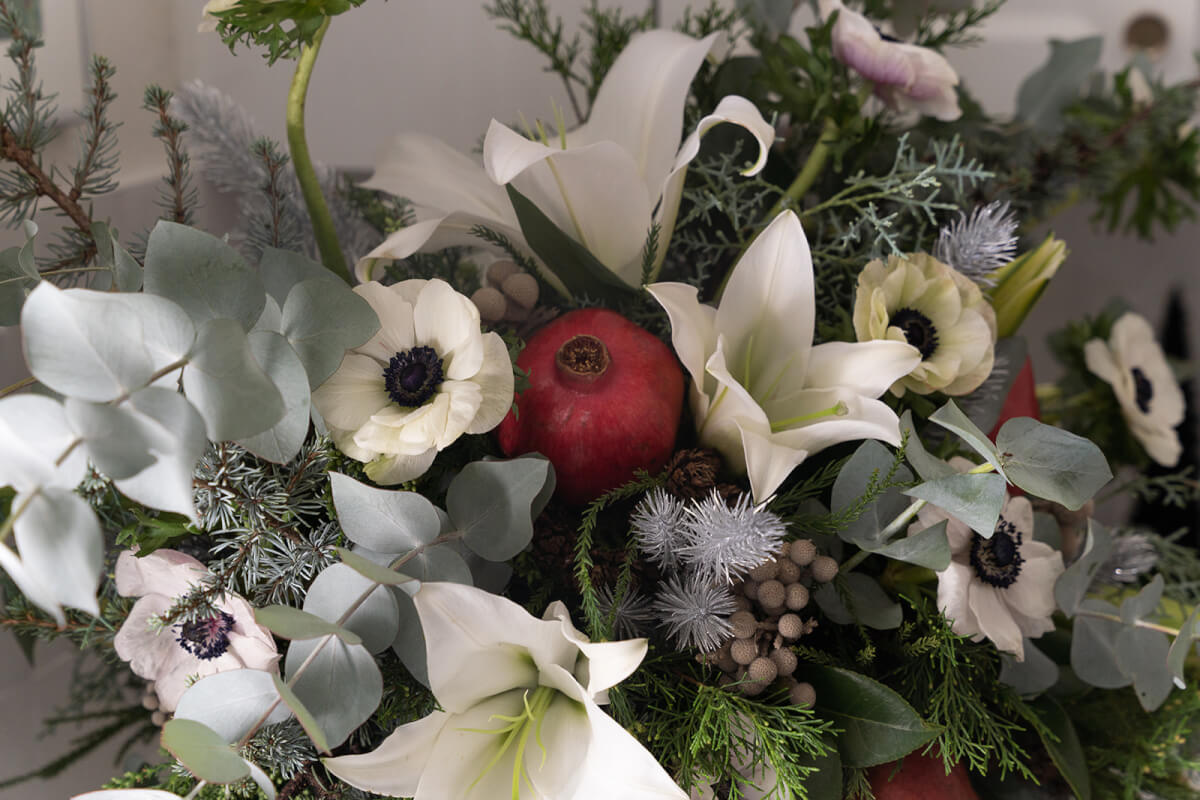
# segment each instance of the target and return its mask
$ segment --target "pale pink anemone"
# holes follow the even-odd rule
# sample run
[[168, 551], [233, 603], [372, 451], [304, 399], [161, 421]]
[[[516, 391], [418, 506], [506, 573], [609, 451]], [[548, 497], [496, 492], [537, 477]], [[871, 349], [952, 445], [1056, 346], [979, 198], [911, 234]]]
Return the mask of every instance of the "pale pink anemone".
[[845, 7], [840, 0], [820, 0], [821, 19], [827, 19], [836, 11], [838, 15], [832, 33], [833, 54], [838, 60], [874, 83], [874, 93], [890, 107], [900, 111], [913, 111], [945, 121], [953, 121], [961, 116], [955, 88], [960, 79], [944, 56], [928, 48], [886, 39], [867, 18]]
[[161, 710], [172, 713], [184, 691], [197, 679], [219, 672], [244, 668], [277, 672], [278, 653], [270, 632], [255, 622], [252, 605], [236, 595], [227, 594], [216, 605], [217, 615], [185, 625], [156, 626], [153, 619], [168, 611], [177, 598], [185, 594], [208, 574], [207, 568], [195, 558], [173, 550], [157, 550], [139, 559], [132, 551], [123, 551], [118, 558], [115, 573], [117, 590], [123, 596], [139, 598], [114, 639], [114, 647], [119, 657], [128, 662], [134, 673], [154, 684]]

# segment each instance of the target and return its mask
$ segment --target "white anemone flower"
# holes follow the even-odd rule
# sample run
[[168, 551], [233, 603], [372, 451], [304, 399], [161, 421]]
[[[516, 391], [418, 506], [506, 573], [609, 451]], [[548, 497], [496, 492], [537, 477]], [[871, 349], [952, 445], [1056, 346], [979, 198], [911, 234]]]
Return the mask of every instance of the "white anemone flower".
[[188, 593], [210, 573], [197, 559], [174, 550], [160, 549], [141, 557], [128, 550], [119, 555], [115, 569], [116, 589], [122, 596], [139, 598], [114, 638], [114, 649], [121, 659], [129, 662], [134, 673], [152, 682], [162, 711], [173, 712], [180, 698], [195, 679], [220, 672], [245, 668], [277, 672], [278, 653], [271, 633], [255, 621], [253, 607], [242, 598], [227, 592], [214, 606], [214, 615], [162, 628], [156, 626], [155, 619], [169, 610], [178, 598]]
[[1178, 461], [1182, 450], [1176, 427], [1182, 422], [1185, 412], [1185, 399], [1150, 325], [1145, 318], [1134, 313], [1126, 313], [1114, 323], [1107, 343], [1099, 339], [1088, 340], [1084, 348], [1086, 364], [1090, 371], [1111, 385], [1130, 430], [1153, 460], [1162, 466], [1173, 467]]
[[866, 17], [845, 7], [841, 0], [820, 0], [821, 19], [827, 19], [836, 11], [838, 15], [832, 34], [833, 51], [836, 58], [873, 83], [875, 94], [889, 106], [899, 111], [913, 111], [945, 121], [953, 121], [961, 116], [955, 86], [960, 82], [957, 73], [944, 57], [932, 49], [886, 39]]
[[974, 641], [990, 640], [1002, 651], [1014, 654], [1018, 661], [1024, 660], [1023, 638], [1036, 638], [1055, 628], [1052, 616], [1056, 608], [1054, 585], [1065, 570], [1061, 553], [1047, 544], [1033, 540], [1033, 507], [1024, 496], [1008, 496], [995, 529], [990, 539], [976, 534], [967, 525], [937, 506], [925, 505], [909, 529], [910, 535], [946, 520], [946, 531], [951, 550], [951, 564], [938, 573], [938, 609], [950, 620], [953, 633], [972, 637]]
[[400, 259], [417, 252], [456, 246], [482, 247], [485, 243], [471, 231], [480, 225], [499, 233], [537, 261], [523, 237], [504, 185], [510, 183], [562, 230], [585, 246], [599, 261], [632, 287], [641, 283], [643, 245], [652, 226], [659, 225], [658, 263], [663, 259], [675, 224], [687, 166], [699, 151], [700, 137], [714, 125], [727, 121], [745, 127], [758, 140], [757, 160], [742, 174], [753, 175], [763, 168], [775, 131], [750, 102], [738, 96], [724, 97], [712, 114], [703, 118], [689, 137], [680, 144], [685, 105], [692, 80], [716, 42], [716, 34], [699, 40], [672, 31], [654, 30], [635, 35], [611, 67], [599, 89], [587, 122], [572, 131], [529, 139], [493, 119], [485, 137], [483, 170], [470, 158], [430, 137], [406, 134], [396, 137], [366, 186], [410, 199], [415, 209], [415, 223], [392, 234], [356, 266], [360, 280], [370, 280], [378, 259]]
[[747, 472], [756, 502], [766, 500], [796, 466], [811, 454], [838, 443], [869, 438], [899, 444], [898, 416], [877, 398], [921, 361], [917, 349], [902, 341], [832, 342], [814, 346], [815, 294], [811, 254], [802, 226], [793, 211], [784, 211], [763, 230], [734, 267], [717, 308], [699, 303], [696, 287], [680, 283], [657, 283], [646, 287], [669, 314], [674, 348], [692, 378], [689, 398], [701, 442], [720, 451], [734, 470]]
[[656, 760], [635, 738], [598, 707], [607, 701], [606, 690], [633, 673], [648, 651], [645, 639], [592, 643], [572, 625], [564, 605], [555, 601], [540, 621], [512, 601], [470, 586], [448, 583], [424, 583], [413, 598], [425, 635], [431, 689], [441, 709], [422, 719], [399, 727], [372, 753], [324, 759], [330, 772], [355, 787], [376, 793], [425, 800], [534, 800], [652, 800], [686, 797]]
[[478, 308], [443, 281], [414, 279], [387, 286], [372, 282], [353, 289], [369, 303], [381, 322], [380, 330], [368, 342], [348, 352], [336, 372], [313, 393], [313, 400], [339, 450], [366, 464], [367, 476], [379, 484], [393, 484], [415, 479], [428, 469], [438, 452], [451, 445], [460, 435], [485, 433], [500, 423], [511, 406], [514, 387], [512, 366], [506, 345], [496, 332], [481, 333]]

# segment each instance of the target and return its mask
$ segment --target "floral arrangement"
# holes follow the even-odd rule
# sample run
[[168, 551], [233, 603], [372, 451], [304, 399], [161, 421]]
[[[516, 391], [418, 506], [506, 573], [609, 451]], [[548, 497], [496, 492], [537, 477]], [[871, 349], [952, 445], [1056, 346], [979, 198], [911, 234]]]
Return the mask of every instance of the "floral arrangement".
[[[63, 636], [98, 656], [72, 689], [70, 718], [95, 726], [75, 751], [17, 780], [48, 775], [102, 741], [158, 742], [160, 759], [79, 798], [620, 798], [1189, 797], [1196, 790], [1200, 557], [1162, 520], [1200, 500], [1185, 428], [1186, 396], [1146, 317], [1116, 306], [1068, 324], [1052, 341], [1063, 376], [1036, 386], [1019, 329], [1048, 282], [1069, 263], [1066, 242], [1029, 232], [1067, 197], [1095, 198], [1104, 223], [1150, 235], [1190, 215], [1200, 192], [1194, 85], [1169, 86], [1134, 68], [1097, 78], [1095, 40], [1059, 44], [1024, 84], [1015, 120], [989, 118], [940, 52], [966, 43], [999, 3], [950, 9], [821, 0], [801, 33], [788, 0], [692, 10], [671, 30], [591, 4], [584, 33], [569, 34], [541, 0], [498, 0], [484, 10], [546, 57], [572, 103], [548, 122], [490, 123], [478, 159], [403, 131], [361, 185], [312, 162], [305, 140], [304, 97], [328, 26], [363, 0], [213, 0], [205, 10], [205, 34], [294, 66], [286, 155], [215, 87], [145, 94], [168, 160], [162, 218], [132, 241], [93, 217], [90, 201], [116, 185], [110, 62], [95, 58], [78, 166], [50, 166], [41, 158], [50, 114], [33, 69], [38, 42], [4, 1], [0, 13], [16, 69], [0, 127], [0, 209], [15, 224], [47, 197], [68, 221], [47, 249], [30, 221], [25, 245], [0, 253], [0, 323], [20, 326], [29, 378], [0, 392], [0, 622], [26, 645]], [[227, 237], [194, 228], [194, 165], [243, 212]], [[1095, 505], [1126, 494], [1154, 509], [1142, 525], [1103, 526]]]

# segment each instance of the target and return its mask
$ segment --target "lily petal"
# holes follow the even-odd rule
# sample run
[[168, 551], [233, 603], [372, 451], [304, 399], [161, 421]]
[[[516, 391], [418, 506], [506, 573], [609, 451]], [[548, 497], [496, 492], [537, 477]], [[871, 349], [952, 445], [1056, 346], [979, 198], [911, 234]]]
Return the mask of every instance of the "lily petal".
[[378, 280], [382, 275], [382, 261], [403, 259], [417, 252], [433, 252], [455, 246], [484, 249], [500, 254], [505, 254], [504, 250], [491, 244], [475, 235], [472, 231], [479, 225], [505, 236], [510, 243], [535, 263], [544, 276], [560, 291], [566, 291], [560, 281], [548, 273], [526, 243], [515, 218], [509, 223], [464, 212], [456, 212], [420, 221], [392, 233], [379, 245], [358, 261], [355, 270], [356, 277], [363, 282]]
[[[494, 732], [508, 724], [501, 717], [514, 717], [522, 714], [526, 690], [516, 689], [485, 699], [462, 713], [455, 713], [441, 730], [431, 750], [425, 771], [421, 776], [414, 800], [491, 800], [512, 797], [512, 775], [516, 748], [511, 745], [501, 754], [506, 737]], [[517, 800], [534, 800], [523, 790]], [[535, 742], [528, 742], [526, 746], [536, 748]]]
[[749, 477], [753, 496], [756, 503], [762, 502], [770, 497], [796, 466], [804, 461], [810, 451], [785, 444], [779, 437], [739, 426], [747, 472]]
[[674, 782], [652, 754], [648, 751], [628, 732], [594, 703], [586, 701], [585, 706], [593, 736], [592, 745], [582, 769], [583, 775], [573, 800], [611, 800], [616, 797], [625, 800], [683, 800], [688, 797]]
[[577, 646], [587, 659], [586, 676], [579, 675], [577, 667], [576, 674], [587, 693], [593, 697], [604, 690], [616, 685], [634, 672], [647, 654], [648, 644], [646, 639], [635, 639], [593, 643], [573, 625], [566, 607], [560, 602], [554, 602], [547, 608], [544, 618], [557, 620], [561, 623], [563, 636]]
[[905, 376], [921, 362], [920, 352], [906, 342], [877, 340], [859, 343], [830, 342], [814, 347], [811, 351], [805, 383], [810, 388], [846, 387], [868, 397], [879, 397], [897, 380]]
[[667, 282], [647, 285], [646, 289], [667, 312], [671, 327], [672, 344], [682, 364], [688, 371], [694, 383], [703, 390], [706, 375], [705, 366], [709, 356], [717, 347], [716, 320], [717, 310], [711, 306], [699, 302], [697, 288], [688, 284]]
[[371, 753], [322, 759], [325, 767], [338, 778], [359, 789], [397, 797], [413, 797], [417, 792], [421, 776], [430, 760], [434, 744], [452, 715], [437, 710], [428, 716], [397, 728]]

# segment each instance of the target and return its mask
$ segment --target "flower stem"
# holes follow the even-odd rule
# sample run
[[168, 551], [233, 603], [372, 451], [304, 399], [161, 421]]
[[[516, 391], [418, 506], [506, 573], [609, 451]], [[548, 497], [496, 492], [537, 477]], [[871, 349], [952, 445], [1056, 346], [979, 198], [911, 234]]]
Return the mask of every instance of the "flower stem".
[[348, 283], [352, 283], [333, 221], [309, 153], [305, 129], [305, 106], [308, 87], [321, 44], [330, 23], [330, 18], [326, 18], [309, 45], [302, 50], [288, 95], [286, 121], [288, 144], [293, 165], [312, 224], [322, 261], [329, 270]]
[[[1164, 633], [1171, 636], [1179, 636], [1180, 630], [1172, 627], [1149, 622], [1140, 619], [1134, 621], [1133, 626]], [[1096, 618], [1124, 624], [1124, 622], [1120, 616], [1086, 609], [1080, 609], [1076, 611], [1076, 617], [1082, 616]]]
[[16, 392], [36, 382], [36, 378], [29, 376], [14, 383], [6, 387], [0, 389], [0, 398]]
[[768, 222], [773, 219], [787, 206], [799, 204], [805, 194], [820, 175], [830, 152], [830, 144], [835, 140], [839, 130], [836, 122], [831, 117], [826, 119], [820, 136], [801, 169], [792, 183], [768, 213], [767, 218]]

